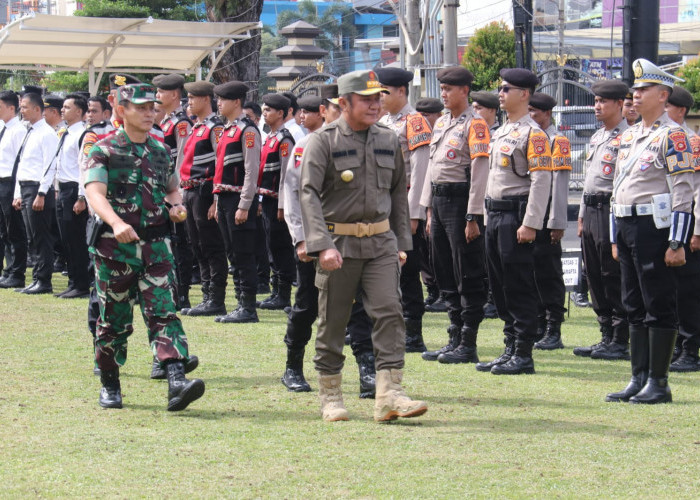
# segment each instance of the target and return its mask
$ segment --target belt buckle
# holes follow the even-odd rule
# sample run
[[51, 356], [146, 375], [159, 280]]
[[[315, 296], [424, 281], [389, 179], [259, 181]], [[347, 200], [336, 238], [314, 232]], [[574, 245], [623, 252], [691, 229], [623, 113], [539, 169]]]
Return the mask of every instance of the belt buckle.
[[357, 230], [357, 236], [361, 238], [370, 236], [370, 225], [367, 223], [358, 223]]

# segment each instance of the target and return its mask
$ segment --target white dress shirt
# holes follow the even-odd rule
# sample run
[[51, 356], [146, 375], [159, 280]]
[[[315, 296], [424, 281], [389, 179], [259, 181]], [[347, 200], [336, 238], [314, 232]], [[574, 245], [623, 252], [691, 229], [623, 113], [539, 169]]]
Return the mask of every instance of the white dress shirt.
[[298, 125], [293, 117], [285, 123], [283, 127], [287, 128], [292, 135], [296, 143], [297, 142], [306, 135], [302, 128]]
[[23, 150], [17, 173], [17, 182], [15, 188], [15, 199], [20, 198], [20, 181], [40, 181], [39, 192], [46, 194], [52, 185], [53, 178], [49, 176], [48, 168], [55, 158], [59, 139], [54, 129], [48, 125], [44, 119], [42, 119], [31, 125], [27, 133], [28, 137]]
[[6, 178], [11, 177], [15, 160], [27, 131], [20, 121], [18, 117], [14, 117], [3, 126], [0, 130], [5, 130], [4, 134], [0, 142], [0, 178]]
[[54, 176], [58, 182], [79, 182], [80, 177], [79, 158], [80, 149], [79, 148], [79, 141], [85, 129], [83, 121], [78, 121], [67, 129], [64, 135], [63, 143], [55, 162], [53, 162], [48, 174], [49, 178], [53, 180]]

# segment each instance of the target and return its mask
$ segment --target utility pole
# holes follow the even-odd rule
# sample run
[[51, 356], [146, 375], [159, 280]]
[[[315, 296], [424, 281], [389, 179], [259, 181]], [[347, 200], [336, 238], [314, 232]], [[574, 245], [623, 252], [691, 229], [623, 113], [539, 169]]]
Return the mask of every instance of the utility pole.
[[[420, 0], [406, 0], [406, 9], [405, 9], [407, 29], [411, 47], [418, 47], [420, 39], [421, 27]], [[418, 50], [415, 54], [409, 52], [405, 68], [410, 71], [414, 72], [420, 65], [421, 54]], [[421, 87], [413, 85], [409, 95], [409, 102], [414, 106], [420, 96]]]
[[459, 65], [457, 53], [457, 9], [459, 6], [459, 0], [445, 0], [443, 11], [443, 28], [444, 62], [445, 66]]
[[659, 16], [660, 0], [625, 0], [624, 8], [623, 49], [623, 79], [630, 85], [633, 81], [632, 64], [635, 59], [644, 58], [655, 64], [658, 62], [658, 52], [660, 20]]
[[516, 59], [516, 67], [530, 69], [532, 69], [532, 19], [533, 13], [532, 4], [532, 0], [513, 0], [513, 11]]
[[564, 34], [566, 17], [565, 19], [565, 0], [559, 0], [558, 19], [558, 47], [557, 62], [559, 70], [557, 89], [557, 100], [560, 105], [564, 105], [563, 86], [563, 70], [561, 69], [566, 63], [567, 56], [564, 52]]

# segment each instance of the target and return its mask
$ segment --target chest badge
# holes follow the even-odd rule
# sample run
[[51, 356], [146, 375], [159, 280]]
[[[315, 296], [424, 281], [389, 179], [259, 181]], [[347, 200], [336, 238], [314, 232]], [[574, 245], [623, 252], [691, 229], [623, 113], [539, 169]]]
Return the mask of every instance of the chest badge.
[[604, 175], [608, 176], [611, 175], [613, 170], [612, 165], [608, 164], [604, 164], [602, 170]]
[[344, 182], [348, 183], [352, 181], [354, 178], [354, 173], [350, 170], [344, 170], [341, 174], [341, 178]]
[[505, 156], [501, 158], [500, 163], [502, 167], [507, 167], [511, 164], [510, 163], [509, 157]]
[[449, 149], [446, 153], [446, 157], [451, 160], [453, 160], [455, 159], [457, 155], [455, 150], [453, 149]]

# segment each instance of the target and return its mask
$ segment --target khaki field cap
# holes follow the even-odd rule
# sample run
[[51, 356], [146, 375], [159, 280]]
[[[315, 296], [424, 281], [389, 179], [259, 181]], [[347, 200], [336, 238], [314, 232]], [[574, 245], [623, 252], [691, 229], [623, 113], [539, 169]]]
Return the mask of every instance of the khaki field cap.
[[354, 93], [361, 95], [373, 95], [381, 92], [388, 93], [390, 92], [380, 84], [375, 71], [360, 70], [362, 71], [355, 71], [345, 74], [338, 78], [338, 91], [339, 95]]
[[675, 76], [665, 72], [649, 61], [645, 59], [636, 59], [633, 64], [633, 71], [635, 79], [632, 88], [641, 88], [656, 85], [664, 85], [673, 88], [676, 82], [683, 82], [684, 80]]
[[118, 89], [118, 101], [129, 101], [135, 104], [142, 104], [152, 102], [161, 104], [161, 102], [156, 99], [156, 89], [152, 85], [146, 84], [132, 84], [128, 85], [124, 85]]

